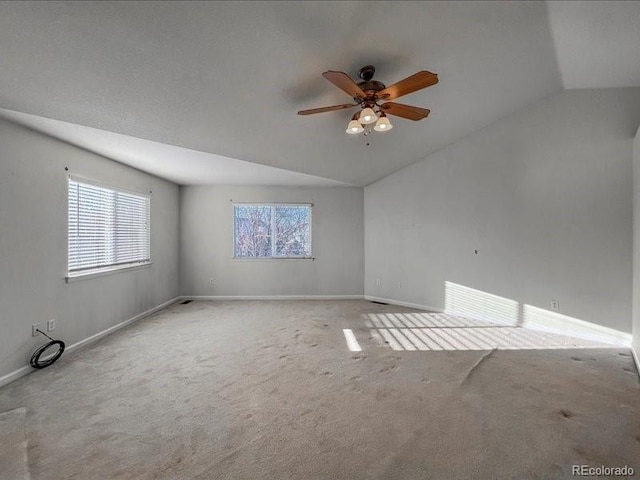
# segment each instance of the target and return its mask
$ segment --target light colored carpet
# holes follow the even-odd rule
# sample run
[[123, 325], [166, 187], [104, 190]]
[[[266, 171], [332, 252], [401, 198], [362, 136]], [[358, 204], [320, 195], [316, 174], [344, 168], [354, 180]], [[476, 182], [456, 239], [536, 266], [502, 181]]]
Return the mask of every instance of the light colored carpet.
[[[177, 304], [108, 337], [89, 348], [62, 357], [54, 366], [34, 373], [0, 389], [0, 412], [25, 407], [29, 471], [33, 480], [91, 479], [400, 479], [572, 479], [572, 464], [640, 467], [640, 388], [630, 352], [623, 349], [398, 350], [374, 337], [370, 314], [405, 314], [416, 310], [361, 301], [232, 301]], [[350, 352], [342, 329], [352, 330], [363, 351]], [[6, 471], [5, 457], [0, 455], [0, 472]]]
[[9, 411], [0, 413], [0, 478], [6, 479], [25, 480], [29, 480], [30, 478], [27, 462], [27, 443], [25, 427], [26, 410], [23, 406]]

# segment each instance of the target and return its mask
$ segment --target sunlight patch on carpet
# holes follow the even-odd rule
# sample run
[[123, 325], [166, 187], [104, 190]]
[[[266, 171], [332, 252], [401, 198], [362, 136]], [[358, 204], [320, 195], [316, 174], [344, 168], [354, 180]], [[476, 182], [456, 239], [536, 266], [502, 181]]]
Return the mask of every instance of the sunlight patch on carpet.
[[502, 350], [598, 348], [610, 348], [611, 345], [584, 339], [527, 329], [522, 327], [508, 326], [445, 314], [433, 313], [388, 313], [365, 315], [365, 323], [373, 339], [380, 345], [398, 351], [487, 350], [497, 349]]

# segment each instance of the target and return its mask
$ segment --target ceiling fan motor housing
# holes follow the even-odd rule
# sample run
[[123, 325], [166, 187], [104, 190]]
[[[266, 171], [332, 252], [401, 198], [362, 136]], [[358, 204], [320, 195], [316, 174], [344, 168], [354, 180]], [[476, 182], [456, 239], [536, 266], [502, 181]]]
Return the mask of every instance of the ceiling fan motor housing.
[[[381, 82], [372, 79], [375, 73], [375, 67], [372, 65], [366, 65], [359, 70], [359, 76], [363, 81], [359, 82], [358, 85], [365, 93], [368, 97], [372, 97], [378, 92], [386, 88], [386, 86]], [[362, 102], [362, 99], [357, 99], [356, 97], [356, 101]]]
[[386, 88], [386, 86], [381, 82], [374, 80], [371, 80], [367, 81], [359, 82], [358, 85], [366, 94], [367, 92], [368, 91], [377, 92], [382, 90]]

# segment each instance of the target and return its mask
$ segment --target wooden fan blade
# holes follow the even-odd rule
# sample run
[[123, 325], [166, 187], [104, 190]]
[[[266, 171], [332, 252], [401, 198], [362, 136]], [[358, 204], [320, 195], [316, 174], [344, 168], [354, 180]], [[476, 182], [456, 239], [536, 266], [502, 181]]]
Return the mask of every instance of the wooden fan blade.
[[397, 116], [415, 121], [418, 121], [425, 118], [430, 114], [430, 110], [418, 107], [412, 106], [391, 102], [386, 102], [379, 107], [385, 112], [383, 113]]
[[339, 110], [351, 108], [359, 104], [343, 104], [331, 106], [312, 109], [304, 110], [298, 112], [298, 115], [308, 115], [326, 112]]
[[426, 71], [421, 71], [384, 89], [377, 93], [377, 97], [381, 99], [390, 100], [403, 96], [428, 87], [437, 84], [439, 80], [437, 74]]
[[344, 91], [352, 97], [357, 98], [365, 98], [366, 96], [364, 92], [347, 74], [343, 72], [333, 71], [327, 71], [322, 74], [324, 78], [328, 80], [336, 86]]

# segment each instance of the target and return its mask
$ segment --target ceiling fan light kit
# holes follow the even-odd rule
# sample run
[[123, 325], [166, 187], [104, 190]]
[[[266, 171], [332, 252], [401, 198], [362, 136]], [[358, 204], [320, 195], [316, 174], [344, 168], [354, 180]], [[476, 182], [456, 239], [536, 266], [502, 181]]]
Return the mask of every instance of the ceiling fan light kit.
[[368, 136], [374, 123], [373, 130], [377, 132], [385, 132], [391, 130], [393, 127], [386, 114], [397, 116], [414, 121], [418, 121], [427, 117], [431, 113], [428, 109], [386, 101], [392, 100], [439, 83], [437, 74], [423, 70], [388, 87], [381, 82], [372, 79], [375, 72], [375, 67], [368, 65], [360, 69], [359, 76], [363, 81], [357, 83], [344, 72], [330, 71], [322, 73], [325, 78], [351, 96], [356, 103], [350, 104], [344, 104], [299, 111], [297, 115], [308, 115], [346, 109], [359, 106], [361, 110], [353, 116], [346, 129], [346, 134], [353, 135], [363, 133]]
[[347, 128], [346, 133], [352, 135], [361, 133], [365, 130], [364, 129], [358, 120], [354, 120], [356, 119], [350, 121]]
[[383, 113], [377, 121], [375, 127], [374, 125], [374, 130], [378, 132], [383, 132], [391, 130], [393, 127], [388, 118]]
[[368, 107], [367, 107], [362, 110], [362, 111], [360, 115], [360, 122], [365, 125], [370, 124], [375, 122], [378, 118], [376, 114], [372, 108]]

